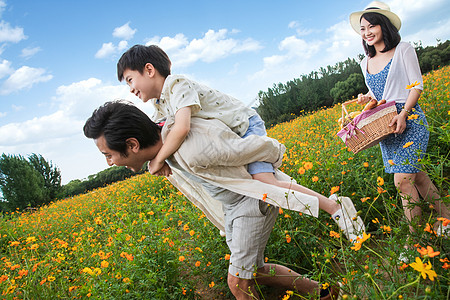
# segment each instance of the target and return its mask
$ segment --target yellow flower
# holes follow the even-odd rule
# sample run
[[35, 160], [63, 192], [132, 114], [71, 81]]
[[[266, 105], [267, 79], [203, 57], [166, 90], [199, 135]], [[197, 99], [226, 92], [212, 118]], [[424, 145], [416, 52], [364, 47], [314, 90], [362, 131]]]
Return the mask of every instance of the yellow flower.
[[404, 144], [403, 147], [403, 148], [407, 148], [413, 144], [413, 142], [408, 142]]
[[384, 179], [382, 177], [378, 177], [377, 180], [377, 181], [378, 186], [383, 186], [384, 184]]
[[179, 256], [179, 261], [181, 261], [181, 262], [185, 260], [185, 257], [183, 256]]
[[53, 276], [48, 276], [47, 279], [49, 282], [55, 281], [57, 279]]
[[409, 118], [406, 119], [410, 120], [413, 120], [418, 119], [419, 116], [417, 114], [413, 114], [407, 117]]
[[393, 160], [388, 160], [388, 162], [390, 165], [394, 165], [395, 164]]
[[209, 285], [210, 289], [211, 288], [215, 286], [215, 283], [212, 281]]
[[431, 270], [432, 266], [430, 262], [426, 263], [428, 264], [423, 263], [419, 257], [416, 257], [415, 262], [410, 264], [411, 267], [417, 271], [420, 272], [424, 280], [425, 279], [427, 274], [429, 278], [432, 281], [434, 281], [434, 278], [438, 276], [434, 270]]
[[194, 230], [190, 230], [189, 234], [192, 236], [196, 233], [195, 232]]
[[312, 179], [313, 182], [317, 182], [319, 179], [317, 176], [313, 176]]
[[409, 85], [407, 85], [406, 89], [410, 89], [416, 86], [420, 85], [421, 84], [417, 81], [415, 81], [415, 82]]
[[369, 168], [369, 163], [368, 162], [364, 162], [363, 165], [363, 166], [367, 168], [368, 166]]

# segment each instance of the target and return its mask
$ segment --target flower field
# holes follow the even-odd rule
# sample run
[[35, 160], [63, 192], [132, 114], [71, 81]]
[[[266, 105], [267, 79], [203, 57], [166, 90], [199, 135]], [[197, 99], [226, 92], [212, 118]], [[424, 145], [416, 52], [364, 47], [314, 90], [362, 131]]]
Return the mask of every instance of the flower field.
[[[31, 212], [17, 212], [0, 216], [0, 299], [231, 299], [226, 282], [229, 253], [225, 240], [201, 212], [195, 207], [165, 179], [143, 174], [82, 195], [56, 202]], [[434, 225], [448, 222], [436, 214], [429, 203], [420, 203], [423, 210], [421, 221], [412, 224], [417, 231], [411, 237], [415, 245], [406, 254], [410, 260], [406, 263], [399, 261], [409, 230], [392, 177], [384, 172], [379, 148], [375, 147], [353, 155], [336, 135], [342, 107], [338, 105], [276, 126], [267, 131], [269, 135], [285, 144], [287, 149], [281, 169], [303, 185], [327, 196], [335, 192], [352, 198], [366, 225], [367, 232], [361, 240], [351, 243], [344, 238], [328, 214], [322, 212], [317, 219], [290, 211], [281, 211], [266, 250], [266, 261], [283, 264], [306, 276], [325, 284], [342, 283], [346, 299], [448, 299], [450, 294], [450, 243], [448, 239], [436, 235]], [[450, 205], [449, 188], [450, 118], [450, 67], [445, 67], [424, 76], [425, 89], [419, 102], [427, 115], [431, 134], [428, 155], [423, 161], [424, 167], [439, 189], [443, 201]], [[296, 292], [260, 287], [263, 299], [303, 299]]]

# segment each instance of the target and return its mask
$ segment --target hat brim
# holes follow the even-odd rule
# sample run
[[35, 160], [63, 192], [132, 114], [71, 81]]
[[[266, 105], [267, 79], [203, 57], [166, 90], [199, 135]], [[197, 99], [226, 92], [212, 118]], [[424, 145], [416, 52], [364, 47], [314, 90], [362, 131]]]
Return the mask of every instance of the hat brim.
[[388, 10], [378, 9], [369, 9], [371, 10], [367, 10], [355, 12], [350, 15], [350, 23], [352, 27], [356, 33], [360, 34], [360, 20], [362, 15], [366, 13], [378, 13], [383, 15], [386, 16], [397, 29], [398, 30], [400, 30], [401, 26], [401, 21], [399, 17], [394, 13]]

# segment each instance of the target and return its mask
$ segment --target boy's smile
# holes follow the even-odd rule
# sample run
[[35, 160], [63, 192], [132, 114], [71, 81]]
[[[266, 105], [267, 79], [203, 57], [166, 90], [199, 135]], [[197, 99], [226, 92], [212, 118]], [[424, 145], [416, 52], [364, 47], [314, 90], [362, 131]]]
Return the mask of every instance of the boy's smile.
[[160, 75], [158, 71], [154, 68], [152, 64], [147, 63], [144, 68], [142, 74], [137, 70], [126, 69], [123, 73], [123, 77], [125, 81], [130, 88], [130, 92], [141, 99], [143, 102], [147, 102], [148, 100], [160, 97], [165, 78]]

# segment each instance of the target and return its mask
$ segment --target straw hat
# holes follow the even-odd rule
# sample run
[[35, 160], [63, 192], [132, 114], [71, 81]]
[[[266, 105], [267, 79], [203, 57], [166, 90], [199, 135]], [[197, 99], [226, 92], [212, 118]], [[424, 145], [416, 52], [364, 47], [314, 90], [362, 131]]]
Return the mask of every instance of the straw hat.
[[373, 12], [381, 14], [387, 17], [396, 28], [400, 30], [401, 25], [401, 21], [399, 17], [394, 13], [390, 11], [390, 7], [386, 4], [382, 2], [378, 1], [373, 1], [366, 7], [364, 11], [353, 12], [350, 16], [350, 23], [355, 32], [360, 33], [360, 19], [362, 15], [369, 12]]

